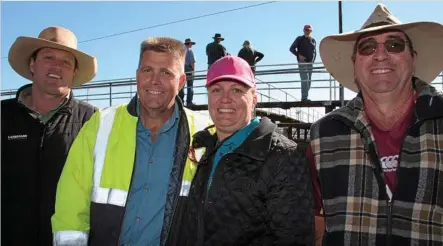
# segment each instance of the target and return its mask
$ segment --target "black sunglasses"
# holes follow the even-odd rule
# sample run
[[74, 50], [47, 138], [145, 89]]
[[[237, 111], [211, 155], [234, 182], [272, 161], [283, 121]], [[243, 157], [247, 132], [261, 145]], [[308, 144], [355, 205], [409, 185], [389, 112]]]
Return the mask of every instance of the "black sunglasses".
[[389, 53], [395, 54], [403, 52], [405, 49], [407, 41], [404, 40], [399, 38], [389, 39], [384, 42], [380, 43], [375, 40], [376, 39], [371, 38], [363, 41], [357, 46], [358, 53], [363, 56], [368, 56], [374, 54], [375, 52], [378, 48], [380, 44], [383, 44], [384, 48]]

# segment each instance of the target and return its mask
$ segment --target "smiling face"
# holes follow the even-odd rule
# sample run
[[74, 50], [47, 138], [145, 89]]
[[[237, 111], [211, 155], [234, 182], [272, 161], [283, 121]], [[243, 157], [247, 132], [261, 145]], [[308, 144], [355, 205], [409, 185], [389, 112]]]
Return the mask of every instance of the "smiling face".
[[359, 86], [364, 93], [377, 94], [401, 91], [408, 86], [411, 86], [411, 81], [415, 67], [415, 56], [411, 51], [406, 37], [404, 33], [395, 31], [390, 31], [385, 33], [368, 35], [359, 40], [357, 46], [357, 51], [355, 57], [354, 67], [355, 77]]
[[236, 131], [247, 125], [252, 120], [252, 112], [257, 103], [257, 97], [255, 93], [255, 89], [236, 82], [226, 81], [221, 81], [211, 85], [208, 89], [208, 106], [210, 115], [216, 127], [218, 136], [229, 136]]
[[72, 85], [76, 70], [75, 65], [76, 63], [74, 55], [67, 51], [50, 48], [42, 48], [37, 53], [34, 59], [30, 58], [30, 70], [33, 75], [33, 87], [43, 94], [55, 96], [67, 95], [69, 92]]
[[143, 51], [139, 67], [136, 72], [137, 86], [138, 93], [141, 105], [146, 111], [155, 111], [160, 113], [172, 108], [176, 96], [178, 92], [184, 85], [185, 79], [185, 75], [183, 70], [183, 66], [173, 53], [161, 52], [156, 52], [151, 50]]

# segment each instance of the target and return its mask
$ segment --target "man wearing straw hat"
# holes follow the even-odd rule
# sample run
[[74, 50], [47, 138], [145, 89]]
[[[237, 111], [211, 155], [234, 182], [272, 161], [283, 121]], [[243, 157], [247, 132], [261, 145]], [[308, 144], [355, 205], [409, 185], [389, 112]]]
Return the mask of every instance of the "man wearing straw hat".
[[320, 43], [320, 54], [326, 68], [343, 86], [359, 94], [346, 105], [314, 123], [311, 129], [311, 140], [307, 155], [311, 163], [315, 194], [316, 214], [316, 225], [319, 234], [324, 233], [322, 245], [443, 245], [443, 94], [430, 84], [443, 69], [443, 25], [431, 22], [418, 22], [403, 24], [382, 4], [378, 5], [359, 31], [326, 37]]
[[2, 188], [1, 192], [2, 196], [2, 245], [52, 245], [51, 217], [54, 212], [56, 186], [72, 142], [85, 122], [91, 117], [95, 110], [93, 106], [75, 99], [71, 90], [72, 86], [78, 86], [92, 80], [96, 74], [97, 67], [95, 58], [78, 50], [76, 36], [70, 30], [60, 27], [50, 27], [43, 30], [37, 38], [29, 37], [18, 37], [10, 49], [8, 57], [11, 67], [20, 75], [33, 82], [19, 89], [15, 98], [1, 101], [2, 119]]

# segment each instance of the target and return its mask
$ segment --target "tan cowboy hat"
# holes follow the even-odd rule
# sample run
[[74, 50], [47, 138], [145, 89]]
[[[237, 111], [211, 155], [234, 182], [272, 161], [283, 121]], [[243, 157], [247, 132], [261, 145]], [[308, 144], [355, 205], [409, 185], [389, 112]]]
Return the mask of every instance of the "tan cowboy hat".
[[96, 58], [77, 50], [77, 38], [70, 30], [60, 27], [48, 27], [39, 34], [38, 38], [28, 37], [18, 37], [12, 46], [9, 52], [8, 59], [11, 66], [16, 72], [27, 79], [32, 80], [33, 77], [31, 73], [29, 64], [31, 56], [38, 50], [42, 48], [53, 48], [67, 51], [72, 53], [75, 57], [77, 61], [77, 67], [78, 69], [73, 80], [73, 86], [78, 86], [90, 81], [95, 77], [97, 70], [97, 65]]
[[354, 65], [352, 59], [354, 46], [359, 36], [365, 33], [387, 29], [393, 29], [400, 30], [407, 34], [411, 40], [415, 51], [417, 52], [416, 64], [414, 76], [426, 82], [431, 83], [443, 69], [443, 25], [433, 22], [416, 22], [403, 24], [382, 4], [378, 4], [373, 12], [360, 30], [337, 35], [326, 36], [321, 42], [319, 48], [322, 61], [328, 72], [340, 83], [345, 87], [355, 92], [358, 92], [354, 77]]

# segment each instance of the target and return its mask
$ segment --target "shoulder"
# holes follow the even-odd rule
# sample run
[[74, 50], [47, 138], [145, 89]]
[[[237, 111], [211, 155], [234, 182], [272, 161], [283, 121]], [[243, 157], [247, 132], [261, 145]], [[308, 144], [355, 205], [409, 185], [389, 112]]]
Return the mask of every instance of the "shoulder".
[[73, 97], [71, 106], [75, 108], [81, 113], [92, 114], [96, 111], [98, 110], [98, 108], [84, 101], [79, 100]]
[[271, 143], [271, 147], [269, 153], [269, 154], [274, 156], [278, 159], [297, 158], [303, 157], [299, 153], [297, 144], [293, 141], [289, 139], [285, 136], [277, 132], [273, 132], [272, 137]]
[[18, 99], [12, 98], [10, 99], [2, 100], [1, 103], [2, 112], [4, 110], [6, 110], [16, 107], [18, 103], [17, 100]]

